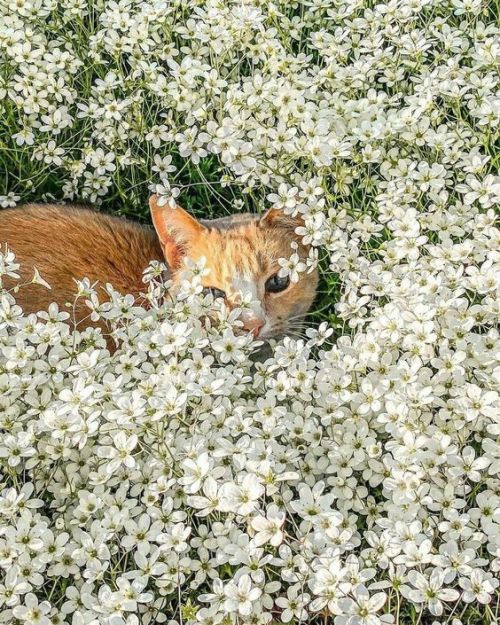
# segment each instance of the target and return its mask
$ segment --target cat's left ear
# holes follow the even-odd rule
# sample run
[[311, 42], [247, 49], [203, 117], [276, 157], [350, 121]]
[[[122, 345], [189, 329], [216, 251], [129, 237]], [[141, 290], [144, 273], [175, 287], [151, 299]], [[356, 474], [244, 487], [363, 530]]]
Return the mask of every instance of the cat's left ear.
[[152, 195], [149, 200], [149, 204], [153, 223], [163, 249], [166, 261], [172, 269], [176, 269], [180, 266], [188, 244], [194, 241], [206, 228], [192, 216], [179, 206], [173, 206], [169, 204], [159, 205], [157, 195]]
[[304, 226], [304, 222], [301, 216], [299, 215], [293, 217], [284, 213], [281, 209], [271, 208], [262, 216], [259, 222], [259, 226], [270, 228], [279, 228], [295, 232], [295, 228]]

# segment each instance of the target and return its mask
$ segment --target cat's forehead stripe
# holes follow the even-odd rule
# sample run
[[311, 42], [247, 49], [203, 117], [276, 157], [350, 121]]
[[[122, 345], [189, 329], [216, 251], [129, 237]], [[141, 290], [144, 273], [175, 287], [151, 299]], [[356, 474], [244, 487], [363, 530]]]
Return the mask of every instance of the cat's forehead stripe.
[[240, 231], [227, 231], [220, 234], [221, 239], [219, 249], [218, 264], [225, 265], [232, 275], [236, 269], [241, 274], [252, 274], [259, 270], [261, 255], [258, 254], [257, 246], [258, 242], [254, 240], [244, 232]]
[[224, 218], [207, 223], [209, 236], [206, 237], [204, 247], [205, 255], [212, 267], [214, 273], [222, 284], [225, 281], [231, 285], [235, 273], [252, 275], [258, 284], [269, 277], [270, 272], [280, 269], [276, 260], [289, 254], [289, 240], [275, 232], [260, 228], [255, 220], [248, 223], [237, 223], [230, 225], [230, 219]]

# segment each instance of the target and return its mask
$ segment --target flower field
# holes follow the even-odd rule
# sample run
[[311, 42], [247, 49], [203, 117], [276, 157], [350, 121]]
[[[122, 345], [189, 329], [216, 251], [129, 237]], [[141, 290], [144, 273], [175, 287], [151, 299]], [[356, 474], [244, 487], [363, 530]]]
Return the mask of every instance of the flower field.
[[119, 0], [0, 0], [0, 207], [31, 201], [89, 201], [105, 210], [145, 221], [151, 191], [177, 202], [202, 218], [275, 207], [304, 218], [300, 233], [311, 248], [306, 264], [292, 254], [282, 261], [293, 279], [319, 265], [322, 276], [319, 294], [305, 332], [276, 342], [264, 357], [250, 337], [237, 333], [237, 313], [201, 293], [202, 264], [189, 267], [180, 297], [171, 301], [159, 267], [152, 265], [145, 273], [146, 308], [109, 288], [110, 302], [102, 302], [87, 280], [79, 284], [77, 297], [86, 299], [94, 319], [106, 325], [120, 347], [111, 355], [99, 329], [72, 329], [71, 311], [51, 309], [29, 316], [15, 304], [16, 290], [1, 286], [19, 270], [14, 255], [2, 244], [0, 259], [0, 622], [12, 625], [233, 625], [278, 623], [338, 625], [493, 625], [499, 617], [500, 525], [500, 254], [498, 153], [500, 45], [497, 2], [484, 0]]

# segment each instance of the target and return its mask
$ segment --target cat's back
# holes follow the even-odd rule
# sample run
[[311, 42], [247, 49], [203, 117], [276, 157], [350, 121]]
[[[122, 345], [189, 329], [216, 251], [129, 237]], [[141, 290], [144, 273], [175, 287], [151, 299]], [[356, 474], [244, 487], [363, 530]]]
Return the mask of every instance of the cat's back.
[[16, 298], [26, 312], [33, 312], [46, 308], [53, 300], [62, 306], [67, 302], [72, 302], [76, 291], [75, 279], [87, 277], [93, 282], [98, 281], [102, 284], [110, 282], [121, 292], [138, 292], [142, 287], [142, 271], [152, 259], [162, 260], [162, 251], [153, 230], [124, 219], [103, 214], [87, 207], [29, 204], [24, 206], [0, 211], [0, 242], [12, 250], [21, 266], [21, 282], [30, 282], [35, 266], [53, 289], [49, 290], [40, 285], [30, 285], [20, 290]]

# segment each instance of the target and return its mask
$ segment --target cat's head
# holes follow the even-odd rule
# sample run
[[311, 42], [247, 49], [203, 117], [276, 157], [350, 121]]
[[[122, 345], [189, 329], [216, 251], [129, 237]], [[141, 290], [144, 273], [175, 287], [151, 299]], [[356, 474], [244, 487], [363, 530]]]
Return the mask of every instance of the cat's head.
[[301, 244], [301, 237], [295, 233], [296, 226], [302, 225], [300, 218], [291, 218], [279, 210], [270, 210], [262, 216], [246, 214], [239, 214], [219, 219], [199, 221], [178, 206], [174, 208], [167, 204], [160, 206], [156, 196], [151, 196], [150, 203], [153, 222], [175, 283], [177, 271], [183, 267], [185, 258], [196, 262], [203, 256], [206, 260], [206, 267], [211, 270], [202, 280], [204, 288], [213, 290], [214, 294], [225, 298], [227, 304], [231, 307], [237, 307], [242, 297], [250, 299], [253, 303], [252, 307], [243, 309], [241, 319], [246, 330], [263, 339], [289, 334], [296, 334], [304, 317], [314, 300], [318, 279], [317, 271], [310, 273], [300, 273], [298, 282], [291, 282], [288, 277], [278, 276], [280, 258], [289, 258], [293, 250], [290, 244], [295, 240], [298, 245], [297, 252], [302, 259], [306, 257], [309, 249]]

